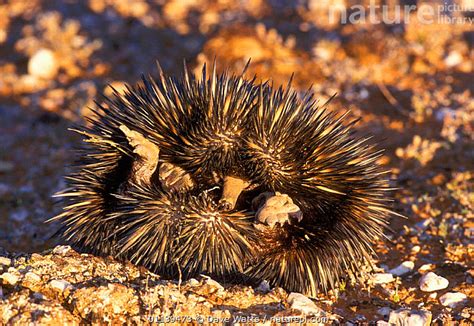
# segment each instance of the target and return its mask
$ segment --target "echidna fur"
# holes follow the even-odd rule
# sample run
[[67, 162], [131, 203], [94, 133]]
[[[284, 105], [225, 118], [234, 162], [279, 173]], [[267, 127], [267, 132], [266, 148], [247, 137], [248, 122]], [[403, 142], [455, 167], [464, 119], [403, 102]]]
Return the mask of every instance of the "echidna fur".
[[[260, 83], [227, 73], [217, 74], [214, 66], [212, 74], [207, 78], [205, 66], [200, 80], [186, 70], [183, 79], [169, 78], [162, 71], [158, 80], [143, 76], [141, 85], [127, 88], [123, 96], [117, 92], [103, 104], [98, 104], [95, 117], [90, 120], [90, 126], [78, 131], [86, 137], [87, 146], [80, 155], [78, 166], [68, 180], [68, 189], [59, 195], [68, 203], [63, 213], [52, 219], [62, 223], [58, 235], [81, 250], [129, 259], [164, 275], [187, 277], [201, 272], [224, 277], [240, 271], [254, 279], [265, 280], [289, 290], [315, 296], [320, 290], [327, 291], [336, 287], [340, 279], [347, 276], [360, 277], [360, 267], [370, 261], [373, 254], [371, 242], [381, 236], [389, 213], [387, 194], [389, 185], [376, 161], [381, 154], [368, 144], [368, 139], [358, 137], [353, 130], [353, 124], [319, 106], [311, 91], [300, 97], [291, 87], [274, 89], [267, 83]], [[189, 173], [196, 182], [193, 188], [180, 191], [168, 191], [161, 186], [156, 172], [148, 185], [138, 184], [131, 179], [133, 161], [139, 160], [119, 127], [123, 125], [138, 132], [159, 148], [159, 164], [171, 163]], [[301, 221], [290, 220], [282, 225], [258, 227], [249, 196], [268, 191], [283, 193], [290, 196], [304, 214]], [[221, 208], [218, 204], [223, 186], [223, 179], [230, 176], [246, 180], [250, 186], [244, 190], [236, 207]]]

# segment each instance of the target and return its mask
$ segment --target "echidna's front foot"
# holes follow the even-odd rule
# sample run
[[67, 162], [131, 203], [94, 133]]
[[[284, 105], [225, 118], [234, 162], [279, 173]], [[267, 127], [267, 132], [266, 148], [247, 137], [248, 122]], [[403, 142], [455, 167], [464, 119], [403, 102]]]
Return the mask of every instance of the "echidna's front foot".
[[256, 213], [256, 221], [273, 228], [277, 222], [282, 226], [286, 223], [290, 223], [292, 220], [301, 221], [303, 215], [300, 209], [288, 195], [277, 192], [276, 193], [270, 192], [265, 192], [256, 197], [253, 201], [252, 204]]
[[162, 163], [159, 169], [159, 178], [163, 188], [167, 191], [173, 190], [181, 192], [194, 188], [194, 183], [191, 178], [190, 174], [180, 167], [169, 163]]
[[238, 198], [243, 190], [247, 188], [250, 184], [249, 182], [243, 179], [235, 177], [229, 176], [224, 177], [223, 191], [222, 196], [219, 202], [219, 208], [225, 210], [232, 210], [235, 206], [237, 202]]
[[139, 156], [138, 160], [134, 161], [132, 169], [132, 177], [135, 182], [139, 184], [148, 184], [151, 182], [151, 178], [157, 167], [159, 158], [159, 147], [155, 144], [148, 140], [142, 135], [139, 132], [131, 130], [126, 125], [122, 125], [118, 128], [125, 134], [129, 143], [133, 148], [133, 152]]

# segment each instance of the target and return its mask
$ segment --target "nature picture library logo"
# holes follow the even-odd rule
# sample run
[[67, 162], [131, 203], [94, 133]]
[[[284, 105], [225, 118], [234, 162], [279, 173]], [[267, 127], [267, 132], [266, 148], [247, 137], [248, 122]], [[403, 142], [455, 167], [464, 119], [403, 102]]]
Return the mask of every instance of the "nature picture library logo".
[[[377, 1], [372, 0], [366, 5], [359, 4], [349, 5], [344, 5], [344, 1], [324, 0], [316, 5], [328, 11], [330, 23], [353, 24], [362, 23], [383, 24], [408, 24], [412, 18], [423, 24], [431, 24], [435, 23], [442, 24], [474, 24], [474, 0], [463, 0], [458, 3], [453, 0], [449, 1], [418, 2], [414, 1], [417, 4], [381, 4]], [[417, 16], [414, 19], [413, 15]]]

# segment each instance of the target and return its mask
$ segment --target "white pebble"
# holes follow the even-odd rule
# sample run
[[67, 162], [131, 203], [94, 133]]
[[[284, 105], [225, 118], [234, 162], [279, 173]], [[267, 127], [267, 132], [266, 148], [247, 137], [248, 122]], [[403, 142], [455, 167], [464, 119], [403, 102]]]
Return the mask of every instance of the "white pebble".
[[434, 268], [434, 265], [432, 264], [425, 264], [423, 265], [418, 268], [418, 272], [422, 273], [430, 270]]
[[193, 287], [197, 286], [201, 283], [199, 281], [194, 278], [190, 278], [192, 279], [189, 279], [188, 284]]
[[381, 320], [380, 320], [376, 322], [376, 326], [391, 326], [388, 322]]
[[374, 284], [383, 284], [392, 282], [394, 279], [393, 275], [389, 273], [377, 273], [372, 275], [372, 280]]
[[447, 67], [453, 67], [459, 65], [461, 62], [462, 64], [463, 59], [462, 55], [459, 52], [455, 51], [451, 51], [448, 56], [444, 59], [444, 61]]
[[466, 294], [458, 292], [448, 292], [440, 297], [439, 300], [442, 305], [447, 307], [454, 308], [460, 304], [467, 302], [467, 298]]
[[395, 268], [390, 270], [389, 273], [390, 273], [396, 276], [401, 276], [410, 272], [414, 269], [414, 262], [410, 261], [404, 261], [404, 262]]
[[0, 275], [0, 276], [4, 281], [11, 285], [15, 285], [18, 282], [19, 278], [17, 275], [7, 272]]
[[303, 314], [308, 315], [316, 315], [320, 316], [325, 314], [325, 312], [320, 308], [311, 300], [307, 297], [300, 293], [293, 292], [288, 295], [287, 301], [291, 306], [292, 309], [300, 310]]
[[431, 292], [441, 290], [447, 288], [449, 284], [449, 281], [443, 277], [440, 276], [432, 272], [428, 272], [428, 273], [424, 275], [420, 278], [419, 285], [421, 290], [425, 292]]
[[414, 253], [415, 254], [420, 252], [421, 251], [421, 247], [418, 245], [414, 245], [416, 246], [413, 246], [411, 250], [413, 254]]
[[219, 289], [224, 289], [222, 285], [216, 281], [212, 279], [211, 280], [210, 278], [206, 280], [206, 284], [210, 285], [211, 286], [215, 287]]
[[56, 60], [53, 51], [46, 49], [40, 49], [31, 57], [28, 63], [28, 73], [34, 76], [45, 79], [51, 79], [55, 77], [58, 71], [57, 61]]
[[62, 255], [64, 255], [71, 250], [71, 247], [68, 245], [59, 245], [55, 247], [52, 252], [55, 254]]
[[429, 297], [429, 298], [434, 300], [435, 299], [437, 298], [437, 292], [434, 292], [430, 294]]
[[424, 326], [429, 326], [431, 322], [432, 316], [431, 312], [427, 311], [419, 310], [419, 311], [402, 308], [398, 310], [391, 312], [389, 318], [389, 322], [388, 320], [389, 325], [403, 325]]
[[30, 280], [31, 281], [35, 282], [39, 282], [41, 281], [41, 277], [38, 275], [32, 272], [28, 272], [25, 274], [25, 278]]
[[1, 257], [0, 255], [0, 265], [9, 266], [11, 265], [11, 259], [6, 257]]
[[60, 292], [64, 292], [67, 288], [72, 288], [72, 285], [68, 282], [64, 280], [52, 280], [50, 283], [51, 287], [60, 291]]

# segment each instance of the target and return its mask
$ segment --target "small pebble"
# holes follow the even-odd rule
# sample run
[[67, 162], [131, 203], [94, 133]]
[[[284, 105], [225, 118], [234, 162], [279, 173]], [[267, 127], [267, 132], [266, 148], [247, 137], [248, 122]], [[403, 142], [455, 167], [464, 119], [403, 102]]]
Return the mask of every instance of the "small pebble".
[[449, 292], [442, 295], [439, 299], [440, 303], [444, 306], [451, 307], [449, 308], [454, 308], [459, 305], [464, 303], [468, 300], [466, 294], [458, 292]]
[[29, 59], [28, 66], [28, 73], [34, 76], [45, 79], [53, 79], [56, 75], [58, 71], [57, 61], [54, 54], [52, 50], [46, 49], [40, 49]]
[[394, 281], [394, 278], [392, 274], [388, 273], [375, 273], [377, 274], [373, 274], [372, 279], [373, 283], [376, 284], [382, 284], [389, 283]]
[[67, 288], [72, 288], [72, 285], [68, 282], [64, 280], [52, 280], [50, 283], [51, 287], [60, 291], [60, 292], [64, 292]]
[[420, 252], [421, 251], [421, 247], [418, 245], [416, 245], [412, 247], [411, 252], [415, 254]]
[[389, 321], [388, 320], [389, 325], [403, 325], [424, 326], [429, 326], [431, 323], [432, 316], [431, 312], [422, 310], [410, 310], [404, 308], [390, 312]]
[[9, 266], [11, 265], [11, 259], [9, 258], [0, 256], [0, 265]]
[[461, 54], [459, 52], [455, 51], [451, 51], [448, 56], [444, 59], [444, 61], [447, 67], [451, 67], [450, 68], [458, 65], [463, 62], [463, 58]]
[[190, 278], [192, 279], [189, 279], [188, 284], [193, 287], [197, 286], [201, 283], [199, 281], [194, 278]]
[[25, 278], [28, 279], [33, 282], [39, 282], [41, 281], [41, 277], [38, 275], [32, 272], [28, 272], [25, 274]]
[[389, 316], [390, 313], [392, 309], [391, 309], [388, 307], [382, 307], [377, 310], [377, 314], [381, 315], [382, 316]]
[[388, 322], [381, 320], [380, 320], [376, 322], [376, 325], [379, 326], [391, 326]]
[[19, 280], [19, 278], [17, 275], [7, 272], [0, 275], [0, 276], [5, 282], [11, 285], [15, 285]]
[[71, 250], [71, 247], [67, 245], [59, 245], [55, 247], [52, 252], [55, 254], [61, 255], [65, 255], [67, 253]]
[[214, 280], [210, 278], [209, 277], [206, 281], [206, 284], [210, 285], [219, 289], [223, 289], [223, 286], [221, 284]]
[[263, 280], [256, 289], [258, 291], [263, 293], [267, 293], [270, 292], [271, 288], [269, 282], [265, 280]]
[[418, 268], [418, 272], [422, 273], [433, 269], [434, 267], [434, 265], [432, 264], [425, 264], [419, 267], [421, 268]]
[[424, 275], [420, 278], [419, 285], [421, 290], [425, 292], [431, 292], [441, 290], [447, 288], [449, 284], [449, 281], [443, 277], [439, 276], [436, 274], [432, 272], [428, 272], [428, 273]]
[[410, 261], [404, 261], [404, 262], [395, 268], [390, 270], [389, 273], [390, 273], [396, 276], [401, 276], [410, 272], [414, 269], [414, 262]]
[[288, 295], [287, 301], [291, 306], [292, 309], [300, 310], [303, 314], [308, 315], [316, 315], [320, 316], [325, 314], [325, 312], [315, 304], [312, 300], [300, 293], [293, 292]]

